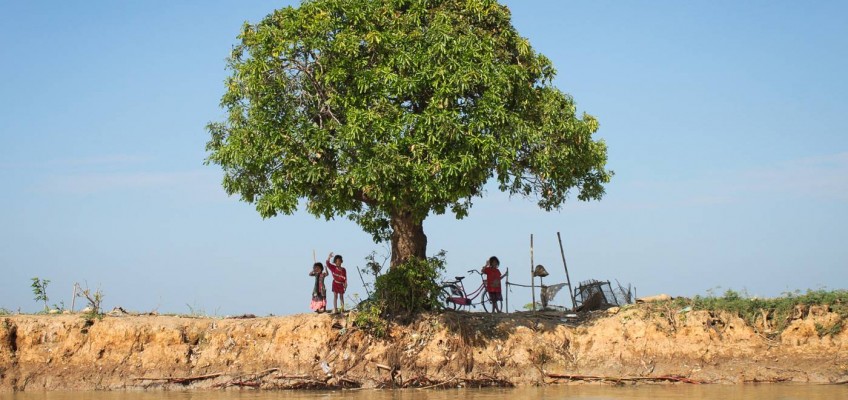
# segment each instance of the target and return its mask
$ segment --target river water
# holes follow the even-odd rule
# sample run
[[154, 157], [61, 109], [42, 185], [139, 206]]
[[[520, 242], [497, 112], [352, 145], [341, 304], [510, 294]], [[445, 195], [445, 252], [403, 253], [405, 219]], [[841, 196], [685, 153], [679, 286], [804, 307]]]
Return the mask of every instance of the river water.
[[519, 400], [542, 399], [623, 400], [661, 400], [665, 399], [728, 400], [736, 399], [755, 400], [848, 400], [848, 385], [763, 384], [759, 385], [645, 385], [618, 387], [601, 385], [557, 386], [533, 388], [505, 389], [391, 390], [311, 391], [255, 391], [251, 390], [163, 392], [46, 392], [0, 393], [0, 399], [29, 400], [240, 400], [314, 399], [375, 400], [478, 400], [501, 399]]

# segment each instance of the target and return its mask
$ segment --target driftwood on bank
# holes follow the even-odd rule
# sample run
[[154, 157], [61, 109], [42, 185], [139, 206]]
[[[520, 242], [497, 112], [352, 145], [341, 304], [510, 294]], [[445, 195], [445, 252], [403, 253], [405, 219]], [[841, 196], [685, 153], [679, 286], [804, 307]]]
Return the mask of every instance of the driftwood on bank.
[[[395, 376], [377, 385], [378, 389], [387, 387], [428, 389], [453, 387], [459, 385], [466, 387], [513, 387], [514, 384], [506, 380], [486, 375], [475, 378], [454, 378], [443, 381], [438, 381], [422, 375], [410, 379], [397, 381]], [[703, 384], [707, 382], [690, 379], [682, 376], [672, 375], [636, 377], [618, 377], [566, 374], [546, 373], [546, 377], [554, 379], [564, 379], [572, 381], [598, 381], [618, 383], [646, 381], [659, 382], [678, 382], [690, 384]], [[277, 387], [284, 389], [327, 389], [339, 387], [362, 387], [362, 382], [346, 377], [337, 377], [336, 381], [342, 385], [333, 385], [328, 382], [330, 377], [324, 380], [320, 380], [308, 375], [292, 375], [278, 374], [270, 377], [276, 380], [290, 381], [291, 382]], [[217, 388], [238, 387], [260, 388], [265, 378], [275, 372], [279, 372], [279, 368], [271, 368], [260, 372], [235, 376], [230, 381], [213, 385]], [[224, 373], [214, 373], [205, 375], [182, 377], [145, 377], [133, 378], [138, 381], [161, 381], [169, 383], [186, 384], [196, 381], [220, 377]], [[377, 364], [378, 369], [388, 370], [393, 372], [397, 370], [381, 364]], [[834, 384], [846, 384], [848, 381], [834, 382]]]
[[776, 383], [787, 382], [791, 381], [791, 378], [787, 377], [775, 377], [771, 378], [765, 379], [756, 378], [743, 380], [743, 383]]
[[382, 364], [376, 363], [375, 365], [377, 369], [379, 369], [388, 371], [392, 371], [394, 369], [384, 364]]
[[216, 384], [212, 387], [226, 388], [231, 386], [242, 387], [247, 387], [260, 388], [262, 379], [271, 373], [279, 371], [279, 368], [271, 368], [257, 373], [245, 374], [234, 377], [228, 382]]
[[170, 383], [187, 384], [195, 381], [208, 379], [215, 378], [222, 375], [224, 373], [213, 373], [213, 374], [185, 377], [146, 377], [134, 378], [134, 380], [141, 381], [164, 381]]
[[475, 388], [496, 387], [514, 387], [513, 383], [506, 380], [488, 376], [479, 376], [475, 378], [461, 378], [457, 377], [442, 381], [432, 379], [423, 375], [406, 380], [401, 380], [399, 383], [392, 380], [387, 380], [377, 385], [376, 388], [415, 388], [421, 390], [443, 388], [450, 388], [459, 386]]
[[224, 388], [233, 386], [240, 387], [247, 387], [258, 388], [261, 386], [261, 382], [257, 381], [232, 381], [222, 384], [215, 385], [215, 387]]
[[[334, 389], [339, 386], [328, 383], [329, 377], [321, 380], [309, 375], [291, 375], [279, 373], [271, 374], [275, 372], [279, 372], [279, 368], [272, 368], [257, 373], [240, 375], [227, 382], [217, 384], [212, 387], [224, 389], [230, 387], [236, 387], [261, 388], [266, 383], [270, 388], [292, 390], [307, 389]], [[284, 381], [286, 383], [273, 383], [268, 381]]]
[[578, 381], [603, 381], [620, 383], [623, 382], [651, 381], [681, 382], [691, 384], [703, 384], [708, 382], [693, 380], [685, 377], [672, 375], [639, 377], [619, 377], [597, 376], [579, 375], [561, 374], [549, 373], [545, 376], [555, 379], [564, 379]]
[[[267, 378], [272, 378], [278, 380], [291, 381], [291, 383], [280, 385], [279, 387], [285, 389], [291, 389], [334, 388], [335, 386], [327, 383], [327, 380], [319, 380], [311, 376], [305, 375], [291, 375], [279, 374], [268, 377], [275, 372], [279, 372], [279, 368], [271, 368], [259, 372], [232, 376], [229, 381], [211, 385], [215, 388], [244, 387], [259, 388]], [[180, 377], [145, 377], [133, 378], [137, 381], [148, 381], [183, 384], [188, 384], [196, 381], [217, 378], [225, 375], [225, 373], [216, 373], [196, 376]], [[358, 384], [358, 382], [344, 378], [339, 379], [350, 384]]]

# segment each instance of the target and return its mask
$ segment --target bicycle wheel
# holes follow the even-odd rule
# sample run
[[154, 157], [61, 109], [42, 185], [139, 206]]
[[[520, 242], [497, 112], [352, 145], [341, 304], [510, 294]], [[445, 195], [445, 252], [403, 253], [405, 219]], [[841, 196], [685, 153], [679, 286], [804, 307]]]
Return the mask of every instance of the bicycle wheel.
[[490, 302], [488, 292], [484, 290], [481, 297], [481, 304], [484, 310], [484, 312], [489, 312], [488, 306], [489, 300]]
[[449, 285], [443, 285], [440, 292], [439, 299], [440, 304], [442, 304], [445, 309], [452, 308], [450, 309], [456, 310], [460, 309], [462, 306], [453, 301], [451, 301], [452, 293], [455, 289], [455, 285]]
[[450, 296], [449, 290], [448, 290], [447, 286], [441, 286], [439, 294], [437, 299], [441, 307], [446, 308], [448, 308], [451, 304], [449, 300]]

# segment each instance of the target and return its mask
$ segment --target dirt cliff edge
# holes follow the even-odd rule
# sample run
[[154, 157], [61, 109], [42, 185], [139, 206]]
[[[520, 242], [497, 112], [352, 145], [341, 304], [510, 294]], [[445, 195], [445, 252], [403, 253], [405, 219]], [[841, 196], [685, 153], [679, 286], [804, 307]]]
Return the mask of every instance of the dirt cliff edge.
[[45, 390], [188, 389], [224, 387], [281, 388], [455, 386], [519, 385], [598, 380], [628, 382], [649, 379], [684, 382], [734, 383], [751, 382], [804, 382], [835, 383], [848, 381], [848, 333], [837, 314], [826, 312], [812, 313], [792, 321], [780, 335], [766, 336], [730, 313], [701, 311], [659, 313], [642, 306], [633, 306], [613, 312], [597, 312], [571, 324], [555, 313], [490, 315], [451, 312], [424, 316], [407, 325], [392, 324], [388, 337], [380, 339], [354, 327], [350, 317], [308, 314], [279, 317], [240, 319], [191, 318], [171, 316], [111, 316], [87, 321], [78, 315], [17, 315], [0, 317], [0, 391]]

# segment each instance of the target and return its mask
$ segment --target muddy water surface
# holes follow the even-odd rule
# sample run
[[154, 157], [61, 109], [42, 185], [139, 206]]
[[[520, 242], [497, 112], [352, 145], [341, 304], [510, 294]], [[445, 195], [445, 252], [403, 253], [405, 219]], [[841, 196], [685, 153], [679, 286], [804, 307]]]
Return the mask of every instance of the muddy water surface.
[[806, 385], [773, 384], [769, 385], [648, 385], [625, 387], [599, 386], [561, 386], [538, 388], [500, 389], [405, 390], [372, 390], [323, 392], [313, 391], [202, 391], [180, 392], [46, 392], [0, 393], [0, 399], [29, 400], [260, 400], [299, 399], [404, 400], [471, 400], [504, 399], [516, 400], [533, 399], [636, 400], [690, 399], [699, 400], [726, 400], [734, 399], [757, 400], [831, 400], [848, 399], [848, 385]]

